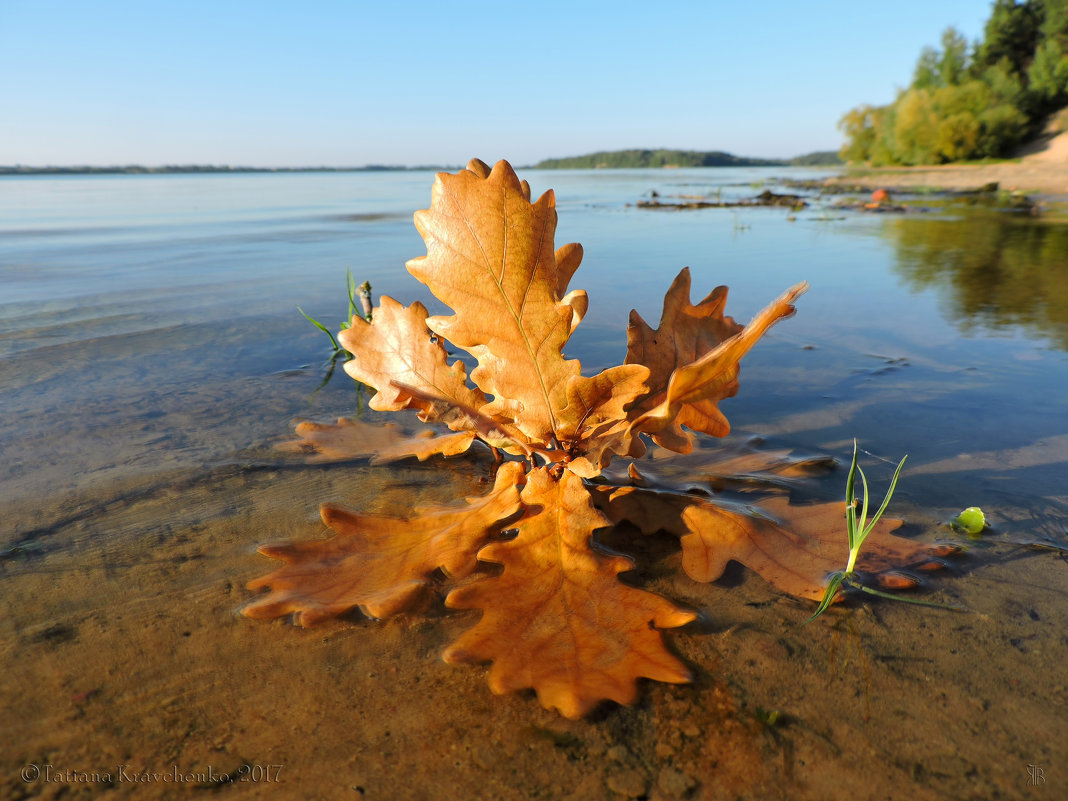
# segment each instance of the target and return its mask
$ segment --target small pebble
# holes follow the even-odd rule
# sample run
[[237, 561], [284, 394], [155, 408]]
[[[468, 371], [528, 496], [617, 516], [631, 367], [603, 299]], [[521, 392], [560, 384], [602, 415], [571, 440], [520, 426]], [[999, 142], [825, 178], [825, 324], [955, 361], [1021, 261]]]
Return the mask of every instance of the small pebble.
[[892, 571], [881, 573], [876, 576], [877, 583], [883, 588], [897, 590], [911, 589], [917, 587], [919, 583], [917, 579], [904, 573]]
[[655, 747], [655, 753], [658, 758], [662, 759], [666, 759], [673, 756], [675, 753], [675, 749], [669, 743], [659, 742]]
[[486, 748], [475, 750], [472, 756], [474, 763], [480, 768], [484, 770], [489, 770], [498, 765], [500, 761], [492, 751]]
[[694, 787], [696, 783], [694, 779], [687, 774], [672, 767], [665, 767], [660, 770], [657, 782], [657, 787], [665, 794], [669, 796], [684, 796], [688, 791]]
[[947, 567], [946, 563], [940, 559], [931, 559], [915, 566], [916, 570], [927, 572], [931, 572], [943, 570]]
[[927, 549], [933, 556], [940, 557], [956, 556], [960, 555], [964, 552], [964, 548], [958, 544], [952, 543], [936, 543]]
[[609, 775], [607, 781], [608, 788], [614, 792], [627, 798], [637, 798], [646, 794], [647, 784], [645, 777], [639, 771], [631, 769], [619, 771]]

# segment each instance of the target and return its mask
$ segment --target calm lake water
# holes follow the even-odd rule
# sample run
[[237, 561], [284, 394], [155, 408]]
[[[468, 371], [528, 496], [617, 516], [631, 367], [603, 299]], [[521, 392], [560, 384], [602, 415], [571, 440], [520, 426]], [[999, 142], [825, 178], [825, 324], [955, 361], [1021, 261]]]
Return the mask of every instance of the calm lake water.
[[[692, 268], [694, 302], [722, 283], [731, 287], [727, 313], [744, 322], [790, 284], [811, 282], [795, 317], [776, 326], [743, 362], [740, 394], [722, 404], [738, 442], [757, 436], [768, 445], [847, 460], [853, 437], [859, 439], [877, 493], [902, 455], [910, 454], [891, 512], [908, 520], [905, 534], [930, 540], [953, 535], [939, 525], [965, 506], [982, 505], [993, 527], [953, 570], [926, 583], [928, 597], [966, 607], [960, 614], [892, 603], [859, 604], [802, 629], [810, 607], [784, 598], [746, 570], [708, 587], [681, 578], [669, 553], [651, 586], [708, 613], [707, 628], [671, 640], [700, 676], [692, 687], [648, 686], [637, 708], [610, 708], [588, 721], [564, 722], [526, 696], [492, 697], [480, 669], [447, 667], [439, 653], [471, 619], [438, 611], [386, 623], [348, 621], [309, 632], [240, 618], [246, 582], [271, 568], [254, 548], [265, 541], [322, 536], [315, 510], [326, 500], [379, 510], [478, 493], [479, 464], [306, 466], [273, 450], [298, 418], [328, 419], [353, 414], [364, 402], [341, 371], [323, 386], [327, 339], [302, 319], [295, 306], [335, 328], [346, 314], [345, 269], [381, 293], [443, 309], [403, 266], [426, 251], [410, 216], [430, 203], [431, 172], [3, 178], [0, 185], [0, 596], [5, 598], [0, 696], [1, 796], [186, 795], [196, 782], [135, 784], [116, 776], [117, 768], [216, 772], [244, 778], [264, 765], [285, 765], [279, 781], [330, 797], [612, 798], [644, 782], [636, 797], [866, 797], [1053, 798], [1068, 792], [1068, 563], [1061, 557], [1068, 542], [1068, 225], [972, 198], [905, 197], [909, 212], [872, 214], [838, 208], [839, 196], [812, 196], [810, 207], [652, 210], [634, 205], [655, 191], [664, 203], [687, 195], [722, 200], [750, 198], [785, 177], [817, 180], [825, 173], [742, 168], [658, 171], [521, 171], [536, 193], [555, 188], [560, 219], [556, 245], [579, 240], [587, 255], [571, 286], [588, 289], [591, 309], [567, 349], [589, 373], [622, 361], [630, 308], [655, 325], [664, 293], [681, 266]], [[840, 497], [842, 470], [812, 484], [811, 497]], [[272, 781], [245, 782], [246, 795], [274, 795]], [[48, 770], [51, 779], [21, 776], [26, 765]], [[774, 708], [784, 723], [760, 724]]]

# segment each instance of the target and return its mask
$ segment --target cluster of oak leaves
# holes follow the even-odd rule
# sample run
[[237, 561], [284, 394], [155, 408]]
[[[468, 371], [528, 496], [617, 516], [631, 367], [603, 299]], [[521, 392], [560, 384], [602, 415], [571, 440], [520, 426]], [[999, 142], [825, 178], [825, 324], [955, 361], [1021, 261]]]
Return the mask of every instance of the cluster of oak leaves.
[[[358, 609], [371, 618], [387, 618], [411, 608], [441, 573], [456, 583], [444, 601], [449, 608], [482, 610], [481, 619], [444, 652], [447, 662], [493, 662], [488, 681], [496, 694], [532, 687], [543, 705], [575, 719], [606, 699], [632, 704], [640, 677], [675, 683], [690, 681], [690, 669], [665, 647], [660, 630], [684, 625], [696, 616], [661, 596], [620, 582], [618, 574], [634, 569], [632, 560], [597, 545], [597, 533], [626, 520], [646, 535], [664, 532], [680, 537], [683, 570], [695, 581], [714, 581], [731, 559], [741, 561], [786, 593], [816, 601], [823, 596], [826, 575], [845, 564], [844, 503], [792, 506], [782, 497], [770, 498], [760, 509], [681, 491], [653, 487], [633, 468], [615, 480], [603, 474], [613, 457], [640, 458], [647, 450], [642, 434], [663, 448], [685, 455], [694, 449], [692, 430], [723, 437], [730, 428], [717, 403], [737, 393], [739, 360], [770, 326], [789, 315], [808, 284], [792, 287], [743, 327], [723, 314], [727, 291], [720, 286], [696, 306], [690, 302], [690, 274], [684, 269], [669, 288], [657, 330], [632, 311], [624, 364], [587, 377], [562, 351], [587, 309], [587, 294], [568, 287], [583, 255], [578, 243], [553, 249], [557, 215], [552, 190], [531, 203], [530, 189], [504, 160], [493, 167], [474, 159], [465, 170], [436, 176], [430, 209], [414, 214], [428, 253], [406, 265], [455, 314], [431, 317], [420, 302], [406, 307], [384, 296], [370, 324], [357, 316], [338, 339], [354, 358], [344, 365], [350, 376], [378, 390], [368, 405], [378, 411], [416, 410], [420, 419], [449, 432], [401, 440], [391, 429], [341, 419], [335, 427], [304, 422], [298, 428], [303, 448], [330, 460], [378, 450], [379, 458], [462, 454], [477, 440], [490, 447], [501, 461], [492, 490], [462, 506], [415, 509], [406, 517], [373, 516], [327, 504], [321, 517], [335, 535], [325, 540], [264, 546], [260, 552], [286, 561], [284, 566], [248, 586], [268, 590], [243, 609], [258, 619], [291, 615], [298, 625], [308, 625]], [[920, 546], [888, 533], [899, 523], [886, 520], [870, 539], [860, 568], [872, 570], [917, 559]], [[462, 361], [449, 362], [445, 342], [467, 351], [477, 362], [469, 377]], [[495, 576], [479, 569], [479, 561], [504, 566]]]

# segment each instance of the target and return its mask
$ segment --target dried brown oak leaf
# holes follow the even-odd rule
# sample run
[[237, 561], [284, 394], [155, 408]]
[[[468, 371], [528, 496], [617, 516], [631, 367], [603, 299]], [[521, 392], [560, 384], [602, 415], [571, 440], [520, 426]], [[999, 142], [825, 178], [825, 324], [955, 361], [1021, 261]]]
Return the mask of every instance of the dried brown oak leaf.
[[[824, 596], [827, 575], [842, 568], [848, 557], [848, 544], [845, 537], [845, 503], [839, 502], [793, 506], [782, 496], [762, 501], [759, 510], [708, 503], [691, 504], [681, 515], [688, 532], [681, 538], [683, 570], [694, 580], [706, 582], [719, 578], [730, 560], [736, 560], [749, 567], [778, 589], [794, 596], [818, 601]], [[878, 570], [913, 558], [924, 546], [889, 533], [901, 525], [902, 521], [884, 518], [879, 521], [866, 542], [858, 567], [862, 572]]]
[[650, 387], [659, 392], [665, 391], [673, 369], [693, 362], [742, 330], [742, 326], [723, 314], [728, 294], [727, 286], [719, 286], [696, 306], [690, 302], [691, 278], [689, 268], [684, 268], [675, 279], [665, 296], [660, 325], [653, 331], [636, 310], [632, 310], [627, 331], [628, 351], [625, 363], [638, 363], [651, 365]]
[[681, 302], [682, 292], [688, 297], [689, 285], [688, 274], [684, 271], [673, 285], [665, 301], [664, 317], [657, 332], [651, 332], [643, 322], [636, 332], [633, 317], [629, 335], [628, 362], [646, 363], [652, 375], [668, 376], [665, 387], [635, 409], [641, 413], [631, 424], [631, 429], [651, 434], [656, 444], [686, 454], [693, 448], [693, 437], [682, 430], [681, 426], [716, 436], [725, 436], [730, 430], [729, 423], [718, 408], [718, 402], [737, 393], [739, 361], [774, 323], [795, 313], [793, 302], [809, 288], [804, 282], [793, 287], [760, 312], [742, 329], [723, 340], [710, 350], [692, 358], [693, 347], [706, 333], [708, 341], [715, 339], [715, 330], [729, 331], [733, 328], [722, 323], [717, 312], [726, 294], [725, 289], [718, 298], [715, 292], [704, 302], [708, 326], [681, 325], [677, 336], [674, 328], [682, 310], [684, 319], [692, 319], [688, 309], [701, 309]]
[[[684, 493], [633, 487], [602, 487], [596, 503], [613, 522], [629, 521], [647, 535], [661, 530], [680, 537], [683, 570], [690, 578], [703, 583], [717, 580], [732, 559], [748, 567], [779, 590], [799, 598], [819, 600], [824, 596], [828, 575], [846, 564], [849, 549], [845, 536], [845, 503], [837, 502], [792, 506], [784, 496], [761, 499], [759, 507]], [[931, 562], [931, 546], [891, 534], [903, 521], [884, 518], [877, 523], [857, 561], [858, 572], [878, 574], [898, 567]]]
[[500, 163], [485, 177], [469, 169], [454, 175], [439, 174], [433, 188], [431, 208], [415, 213], [415, 223], [427, 246], [427, 256], [408, 261], [407, 269], [455, 313], [451, 316], [428, 317], [427, 325], [436, 334], [474, 355], [479, 365], [470, 374], [476, 386], [495, 399], [483, 413], [512, 420], [532, 442], [549, 443], [560, 426], [559, 415], [566, 406], [567, 380], [580, 374], [579, 361], [564, 359], [562, 349], [573, 329], [573, 318], [585, 310], [585, 293], [573, 293], [562, 300], [557, 291], [566, 282], [557, 266], [554, 239], [557, 217], [552, 190], [531, 204], [528, 193], [506, 161]]
[[267, 587], [271, 590], [244, 607], [243, 614], [254, 618], [269, 619], [290, 614], [297, 625], [311, 625], [358, 608], [370, 618], [387, 618], [413, 605], [429, 582], [430, 575], [440, 568], [453, 579], [467, 576], [477, 567], [476, 551], [508, 525], [521, 509], [518, 485], [524, 476], [520, 462], [502, 464], [491, 493], [469, 501], [465, 507], [436, 507], [417, 509], [409, 519], [362, 514], [339, 506], [324, 504], [320, 510], [324, 523], [336, 533], [326, 540], [261, 546], [259, 552], [287, 563], [275, 572], [248, 583], [249, 589], [260, 590]]
[[[455, 313], [431, 318], [420, 303], [405, 307], [385, 295], [370, 324], [357, 316], [338, 338], [354, 357], [344, 367], [350, 375], [378, 390], [370, 405], [377, 410], [415, 409], [423, 421], [446, 423], [458, 436], [441, 439], [441, 453], [457, 453], [476, 439], [507, 453], [559, 464], [584, 477], [596, 477], [615, 455], [638, 457], [645, 451], [638, 433], [646, 432], [664, 446], [686, 453], [693, 439], [680, 426], [720, 436], [730, 428], [716, 404], [737, 391], [738, 361], [774, 322], [794, 312], [791, 304], [808, 286], [796, 286], [742, 328], [722, 313], [727, 291], [721, 287], [695, 307], [689, 302], [689, 272], [684, 269], [667, 294], [660, 326], [655, 332], [633, 315], [626, 363], [589, 377], [581, 375], [579, 360], [566, 360], [562, 349], [587, 309], [586, 292], [567, 288], [583, 256], [577, 243], [553, 249], [557, 217], [552, 190], [531, 203], [529, 188], [503, 160], [492, 169], [476, 159], [463, 172], [437, 175], [430, 208], [416, 213], [415, 222], [426, 243], [427, 255], [408, 262], [408, 269]], [[468, 375], [461, 361], [448, 362], [445, 340], [468, 351], [479, 363]], [[436, 451], [431, 443], [423, 443], [411, 451], [423, 457]]]
[[445, 409], [404, 392], [402, 386], [412, 386], [431, 393], [444, 401], [478, 409], [488, 400], [482, 393], [468, 385], [465, 365], [458, 360], [449, 365], [443, 341], [432, 336], [426, 324], [428, 313], [424, 306], [417, 302], [405, 307], [388, 296], [383, 296], [379, 307], [374, 310], [371, 324], [358, 315], [353, 317], [350, 327], [338, 333], [338, 342], [355, 356], [344, 364], [347, 373], [357, 380], [378, 389], [368, 404], [375, 411], [395, 411], [412, 408], [417, 409], [422, 422], [436, 422], [442, 420], [456, 430], [463, 430], [463, 421], [445, 419]]
[[332, 424], [307, 421], [297, 424], [295, 431], [297, 438], [279, 443], [277, 449], [284, 452], [302, 454], [309, 463], [329, 463], [370, 457], [373, 463], [384, 463], [414, 456], [422, 461], [433, 455], [451, 456], [466, 452], [475, 439], [476, 431], [464, 431], [448, 434], [437, 434], [429, 428], [414, 435], [407, 434], [394, 423], [371, 424], [354, 418], [338, 418], [337, 422]]
[[529, 472], [521, 498], [528, 511], [515, 525], [519, 533], [513, 540], [491, 543], [479, 552], [479, 559], [504, 565], [503, 574], [453, 590], [445, 600], [448, 607], [483, 609], [483, 618], [444, 653], [448, 662], [493, 661], [488, 680], [495, 694], [533, 687], [543, 705], [573, 719], [584, 715], [603, 699], [632, 704], [637, 694], [636, 680], [643, 677], [677, 684], [691, 680], [688, 668], [664, 646], [659, 629], [677, 627], [691, 621], [696, 616], [661, 597], [620, 583], [617, 575], [634, 568], [630, 558], [596, 551], [591, 545], [592, 532], [611, 524], [594, 506], [582, 479], [565, 470], [558, 480], [545, 467]]
[[338, 418], [334, 424], [305, 421], [298, 423], [295, 429], [297, 438], [279, 443], [276, 448], [283, 452], [303, 454], [309, 463], [327, 463], [371, 456], [386, 448], [394, 448], [407, 438], [402, 429], [394, 423], [371, 424], [351, 418]]
[[[634, 566], [628, 558], [596, 549], [593, 533], [611, 523], [593, 504], [594, 487], [582, 480], [600, 475], [614, 455], [637, 457], [645, 453], [640, 433], [677, 452], [690, 452], [693, 438], [682, 427], [720, 436], [730, 429], [717, 404], [737, 391], [738, 362], [771, 325], [788, 315], [807, 284], [797, 284], [743, 328], [722, 313], [727, 291], [720, 287], [696, 306], [690, 303], [690, 274], [684, 269], [666, 295], [661, 323], [655, 331], [634, 314], [629, 331], [626, 363], [589, 377], [562, 351], [588, 308], [586, 292], [568, 287], [583, 255], [576, 243], [555, 248], [556, 208], [551, 190], [532, 203], [530, 189], [504, 161], [491, 168], [476, 159], [457, 174], [438, 174], [429, 208], [414, 215], [428, 253], [406, 265], [453, 314], [428, 317], [425, 307], [383, 297], [371, 324], [356, 317], [339, 339], [353, 355], [345, 370], [377, 391], [370, 405], [379, 410], [416, 410], [423, 421], [446, 424], [454, 433], [421, 444], [403, 443], [383, 448], [390, 453], [459, 452], [476, 439], [524, 460], [504, 462], [492, 493], [459, 509], [422, 509], [405, 518], [389, 519], [323, 506], [323, 518], [337, 535], [321, 542], [267, 547], [262, 552], [286, 561], [285, 566], [249, 586], [271, 591], [245, 608], [248, 615], [270, 618], [292, 613], [305, 625], [356, 607], [377, 618], [406, 609], [439, 569], [455, 577], [471, 574], [478, 558], [504, 566], [499, 577], [473, 579], [447, 596], [449, 607], [483, 609], [483, 618], [447, 651], [449, 661], [492, 661], [490, 685], [497, 692], [533, 687], [543, 704], [577, 718], [605, 698], [630, 704], [642, 677], [668, 682], [689, 681], [689, 670], [665, 646], [660, 630], [685, 624], [695, 616], [663, 598], [622, 583], [617, 577]], [[326, 455], [364, 446], [352, 425], [340, 424], [333, 433], [325, 427], [305, 431], [303, 449], [314, 448]], [[675, 522], [687, 554], [710, 512], [693, 511], [700, 498], [657, 506]], [[446, 344], [466, 350], [478, 364], [469, 373], [459, 359], [450, 363]], [[706, 563], [722, 555], [702, 538]], [[519, 533], [512, 541], [497, 536], [511, 524]], [[744, 538], [735, 537], [731, 558], [740, 558]]]

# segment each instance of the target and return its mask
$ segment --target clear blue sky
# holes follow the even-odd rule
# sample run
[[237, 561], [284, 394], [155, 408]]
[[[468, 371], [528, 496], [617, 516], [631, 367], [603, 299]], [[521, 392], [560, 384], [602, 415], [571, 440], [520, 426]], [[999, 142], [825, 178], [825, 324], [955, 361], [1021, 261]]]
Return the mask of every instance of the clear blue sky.
[[465, 163], [472, 155], [526, 165], [543, 158], [634, 147], [722, 150], [745, 156], [782, 157], [839, 147], [838, 118], [860, 103], [887, 104], [907, 82], [923, 45], [937, 45], [943, 28], [953, 25], [971, 40], [979, 37], [992, 0], [855, 0], [596, 2], [462, 2], [410, 0], [211, 0], [0, 0], [0, 165], [219, 164], [263, 166]]

